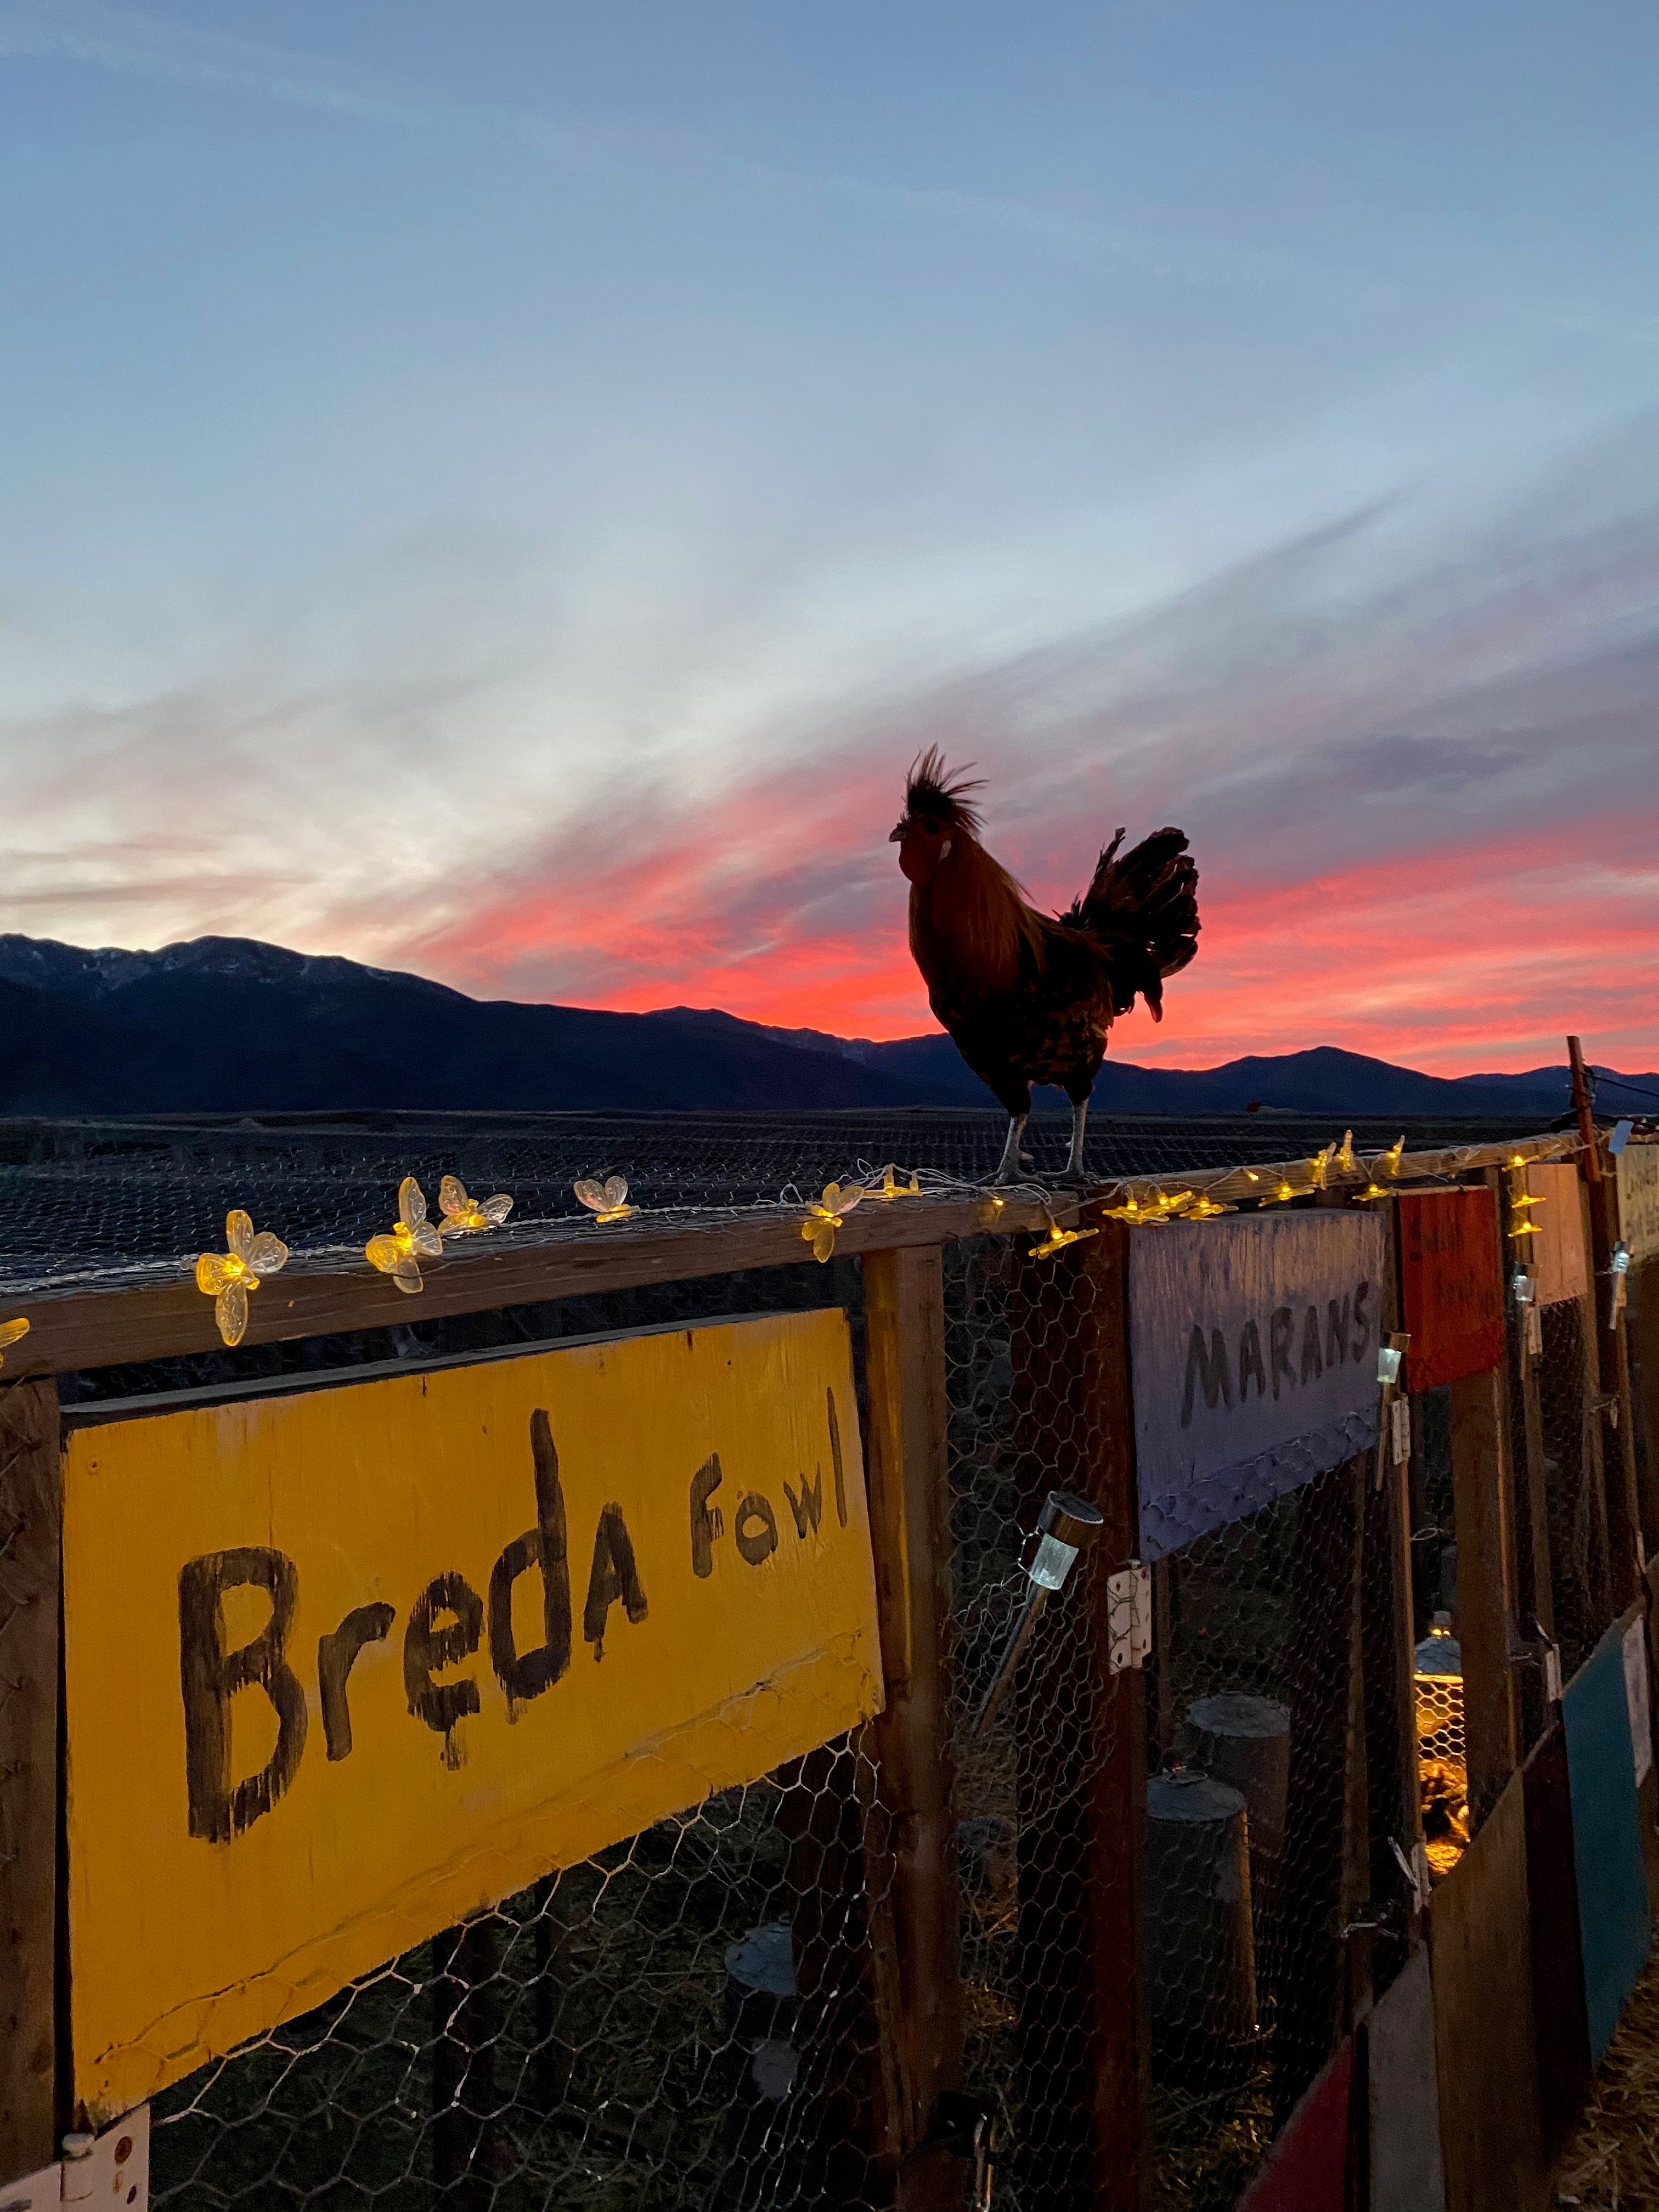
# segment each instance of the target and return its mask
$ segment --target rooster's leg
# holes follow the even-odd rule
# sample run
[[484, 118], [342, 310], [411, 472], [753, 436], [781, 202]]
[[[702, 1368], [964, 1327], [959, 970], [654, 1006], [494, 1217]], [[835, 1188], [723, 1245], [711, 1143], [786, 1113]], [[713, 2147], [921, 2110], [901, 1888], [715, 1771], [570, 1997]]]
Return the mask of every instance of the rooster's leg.
[[1082, 1181], [1085, 1177], [1084, 1156], [1084, 1142], [1088, 1103], [1086, 1098], [1073, 1103], [1073, 1126], [1069, 1155], [1064, 1172], [1064, 1179]]
[[1017, 1182], [1020, 1176], [1020, 1140], [1028, 1116], [1022, 1114], [1011, 1117], [1005, 1148], [994, 1180], [998, 1183], [1006, 1184]]

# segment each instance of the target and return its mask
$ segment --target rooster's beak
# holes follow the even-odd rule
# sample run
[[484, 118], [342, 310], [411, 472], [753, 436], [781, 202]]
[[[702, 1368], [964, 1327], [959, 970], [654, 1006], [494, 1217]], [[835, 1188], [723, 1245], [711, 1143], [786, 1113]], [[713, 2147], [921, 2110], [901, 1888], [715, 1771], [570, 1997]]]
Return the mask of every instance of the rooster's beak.
[[902, 819], [890, 834], [890, 842], [902, 842], [907, 823]]

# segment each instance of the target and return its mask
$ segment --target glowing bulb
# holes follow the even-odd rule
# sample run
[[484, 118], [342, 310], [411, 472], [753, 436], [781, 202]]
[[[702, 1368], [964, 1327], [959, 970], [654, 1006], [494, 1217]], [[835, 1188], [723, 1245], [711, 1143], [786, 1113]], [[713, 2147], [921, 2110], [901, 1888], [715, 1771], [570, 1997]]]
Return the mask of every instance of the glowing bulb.
[[32, 1322], [26, 1317], [21, 1316], [0, 1322], [0, 1367], [3, 1366], [3, 1348], [18, 1341], [29, 1331]]
[[1392, 1146], [1385, 1150], [1378, 1156], [1377, 1165], [1391, 1176], [1398, 1176], [1406, 1139], [1403, 1133]]

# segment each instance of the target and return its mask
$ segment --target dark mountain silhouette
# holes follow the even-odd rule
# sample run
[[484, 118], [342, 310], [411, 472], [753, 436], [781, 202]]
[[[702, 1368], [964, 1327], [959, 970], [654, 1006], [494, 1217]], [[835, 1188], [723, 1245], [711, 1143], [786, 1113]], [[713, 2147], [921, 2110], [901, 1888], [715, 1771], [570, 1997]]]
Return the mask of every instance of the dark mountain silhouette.
[[[942, 1033], [880, 1043], [754, 1024], [716, 1011], [677, 1008], [643, 1015], [474, 999], [418, 977], [240, 939], [207, 938], [150, 952], [87, 949], [0, 934], [0, 1114], [41, 1115], [394, 1108], [441, 1109], [797, 1109], [922, 1106], [990, 1108], [992, 1102]], [[1333, 1115], [1555, 1115], [1569, 1104], [1565, 1067], [1444, 1079], [1328, 1047], [1197, 1071], [1143, 1068], [1109, 1059], [1095, 1092], [1102, 1110], [1135, 1114], [1237, 1114], [1246, 1107]], [[1638, 1112], [1643, 1101], [1608, 1089], [1603, 1103]], [[1629, 1079], [1659, 1093], [1659, 1074]]]

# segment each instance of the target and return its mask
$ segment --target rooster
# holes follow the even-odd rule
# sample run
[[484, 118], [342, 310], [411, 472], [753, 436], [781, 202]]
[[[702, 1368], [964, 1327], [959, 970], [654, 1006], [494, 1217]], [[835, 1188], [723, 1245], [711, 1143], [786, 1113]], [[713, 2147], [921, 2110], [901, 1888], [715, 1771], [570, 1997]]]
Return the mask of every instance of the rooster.
[[1082, 1179], [1087, 1104], [1113, 1020], [1142, 996], [1155, 1020], [1162, 1018], [1162, 980], [1187, 965], [1197, 950], [1196, 869], [1182, 832], [1161, 829], [1120, 859], [1122, 829], [1102, 854], [1088, 889], [1065, 915], [1050, 919], [1028, 904], [1018, 884], [980, 842], [981, 812], [969, 796], [982, 781], [951, 776], [938, 747], [928, 747], [910, 769], [903, 816], [891, 833], [909, 889], [909, 941], [936, 1017], [1011, 1117], [997, 1182], [1016, 1181], [1033, 1081], [1058, 1085], [1073, 1102], [1073, 1124], [1066, 1179]]

